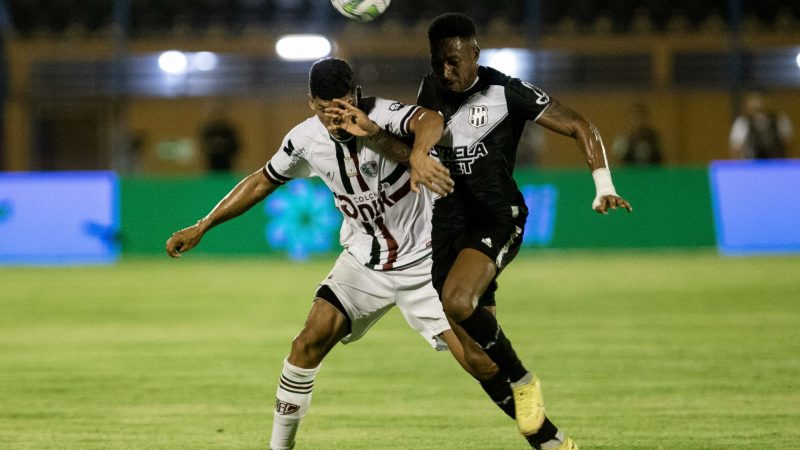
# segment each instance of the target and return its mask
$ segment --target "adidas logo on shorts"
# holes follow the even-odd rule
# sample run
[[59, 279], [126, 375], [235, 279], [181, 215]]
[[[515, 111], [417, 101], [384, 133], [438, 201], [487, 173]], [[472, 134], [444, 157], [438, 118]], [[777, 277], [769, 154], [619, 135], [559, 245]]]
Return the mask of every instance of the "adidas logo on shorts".
[[481, 242], [487, 246], [487, 247], [492, 248], [492, 243], [491, 238], [487, 237], [482, 239], [481, 238]]

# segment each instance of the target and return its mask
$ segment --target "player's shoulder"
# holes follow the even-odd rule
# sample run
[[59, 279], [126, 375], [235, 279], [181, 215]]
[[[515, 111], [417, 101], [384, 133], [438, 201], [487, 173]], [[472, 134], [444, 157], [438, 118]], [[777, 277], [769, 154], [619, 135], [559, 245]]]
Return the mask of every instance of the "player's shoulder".
[[491, 67], [485, 66], [479, 66], [478, 76], [480, 80], [484, 83], [488, 85], [496, 85], [507, 86], [509, 82], [514, 79], [512, 77], [498, 70]]
[[295, 125], [284, 137], [283, 142], [283, 146], [293, 150], [298, 150], [297, 154], [305, 154], [309, 149], [313, 148], [316, 142], [326, 141], [328, 132], [316, 116], [312, 116]]
[[311, 141], [320, 136], [323, 130], [325, 130], [324, 126], [316, 116], [311, 116], [296, 125], [288, 132], [286, 136], [298, 141], [306, 142]]

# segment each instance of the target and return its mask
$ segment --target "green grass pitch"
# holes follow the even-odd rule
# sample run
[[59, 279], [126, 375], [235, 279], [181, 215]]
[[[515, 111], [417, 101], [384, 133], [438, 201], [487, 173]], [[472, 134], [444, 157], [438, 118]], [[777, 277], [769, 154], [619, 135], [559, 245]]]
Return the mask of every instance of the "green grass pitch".
[[[264, 449], [267, 445], [277, 377], [292, 338], [301, 328], [317, 281], [326, 275], [332, 259], [300, 264], [274, 259], [209, 258], [187, 253], [180, 261], [163, 258], [126, 259], [114, 266], [81, 268], [0, 268], [0, 449]], [[541, 375], [549, 416], [584, 449], [784, 449], [800, 447], [800, 256], [723, 258], [711, 252], [579, 253], [524, 252], [500, 278], [499, 319], [525, 363]], [[311, 411], [300, 428], [297, 449], [527, 449], [513, 422], [496, 409], [447, 353], [436, 353], [408, 327], [394, 310], [359, 342], [334, 348], [317, 378]]]

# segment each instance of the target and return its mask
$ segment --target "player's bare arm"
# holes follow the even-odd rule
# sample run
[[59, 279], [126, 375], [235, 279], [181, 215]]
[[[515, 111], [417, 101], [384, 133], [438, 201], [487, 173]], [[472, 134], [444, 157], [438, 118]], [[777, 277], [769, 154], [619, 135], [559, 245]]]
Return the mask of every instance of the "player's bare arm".
[[552, 99], [550, 104], [536, 121], [539, 124], [560, 134], [571, 137], [575, 140], [593, 174], [597, 187], [597, 196], [592, 206], [598, 213], [607, 214], [609, 209], [623, 208], [632, 212], [632, 207], [628, 201], [617, 195], [610, 178], [605, 149], [599, 132], [595, 126], [580, 114]]
[[418, 183], [421, 183], [438, 195], [445, 196], [454, 191], [454, 183], [447, 168], [439, 162], [430, 157], [430, 151], [440, 139], [444, 129], [444, 120], [438, 112], [421, 107], [415, 114], [408, 127], [416, 136], [409, 161], [412, 169], [411, 176], [411, 188], [414, 192], [419, 193]]
[[[419, 193], [418, 183], [421, 183], [437, 195], [445, 196], [453, 191], [454, 182], [450, 177], [449, 172], [441, 163], [429, 157], [430, 149], [440, 140], [444, 127], [444, 121], [440, 114], [426, 108], [419, 108], [409, 122], [409, 131], [415, 135], [414, 144], [411, 148], [396, 137], [378, 126], [362, 111], [350, 103], [340, 99], [333, 99], [330, 106], [325, 109], [325, 116], [331, 120], [327, 128], [332, 132], [344, 131], [353, 135], [367, 137], [375, 144], [374, 148], [385, 156], [396, 161], [409, 162], [412, 168], [411, 179], [411, 187], [414, 192]], [[414, 154], [424, 155], [424, 160]], [[411, 158], [418, 158], [414, 162]]]
[[352, 135], [367, 138], [373, 143], [374, 148], [390, 159], [401, 162], [407, 162], [411, 153], [411, 147], [390, 133], [384, 130], [368, 117], [361, 109], [342, 99], [333, 99], [325, 109], [324, 114], [331, 121], [326, 127], [332, 134], [338, 134], [343, 131]]
[[182, 253], [188, 251], [197, 246], [206, 232], [217, 225], [240, 215], [265, 198], [278, 187], [271, 183], [259, 170], [240, 181], [208, 214], [193, 225], [173, 233], [166, 243], [166, 252], [171, 258], [180, 257]]

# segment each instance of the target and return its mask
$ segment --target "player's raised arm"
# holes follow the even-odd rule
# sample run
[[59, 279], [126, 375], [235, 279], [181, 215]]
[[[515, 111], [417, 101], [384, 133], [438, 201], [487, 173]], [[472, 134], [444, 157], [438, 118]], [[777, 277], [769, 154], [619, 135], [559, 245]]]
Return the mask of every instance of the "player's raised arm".
[[206, 232], [217, 225], [240, 215], [265, 198], [278, 187], [268, 180], [266, 176], [260, 170], [248, 176], [239, 182], [208, 214], [193, 225], [175, 232], [166, 242], [166, 252], [171, 257], [180, 257], [182, 253], [190, 250], [198, 244]]
[[596, 127], [580, 114], [552, 99], [548, 106], [538, 118], [536, 122], [544, 127], [563, 135], [571, 137], [575, 140], [592, 172], [596, 188], [596, 196], [592, 204], [593, 209], [602, 214], [607, 214], [608, 209], [624, 208], [629, 211], [633, 211], [630, 203], [622, 197], [618, 196], [612, 182], [604, 146], [599, 132]]
[[325, 116], [332, 119], [328, 129], [332, 132], [342, 130], [356, 136], [366, 137], [374, 143], [373, 147], [387, 157], [396, 161], [411, 162], [411, 189], [419, 194], [418, 184], [421, 183], [433, 192], [441, 196], [445, 196], [453, 191], [454, 182], [450, 177], [449, 172], [441, 163], [429, 157], [430, 150], [440, 139], [444, 129], [444, 121], [440, 114], [427, 108], [418, 108], [409, 122], [408, 127], [414, 138], [413, 147], [410, 147], [395, 136], [381, 128], [361, 110], [353, 105], [340, 99], [332, 99], [330, 107], [325, 109]]

